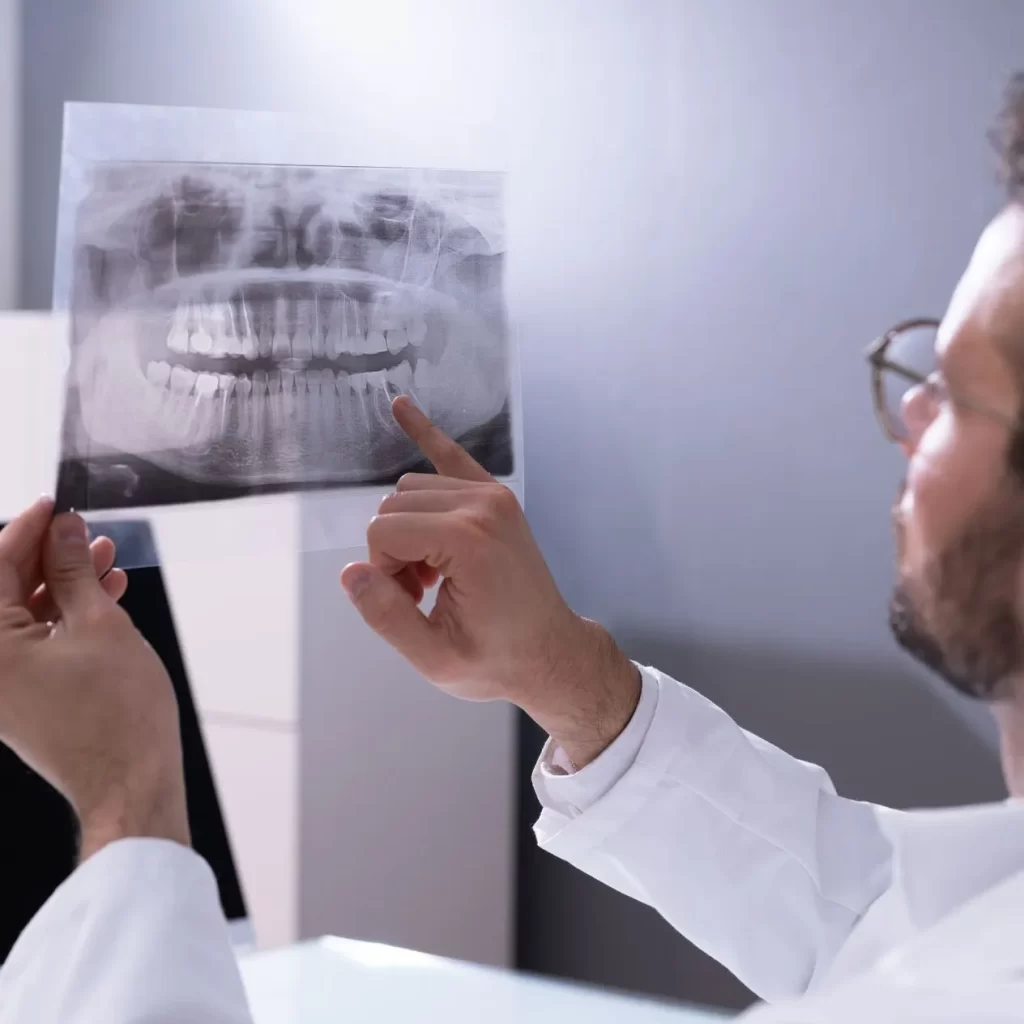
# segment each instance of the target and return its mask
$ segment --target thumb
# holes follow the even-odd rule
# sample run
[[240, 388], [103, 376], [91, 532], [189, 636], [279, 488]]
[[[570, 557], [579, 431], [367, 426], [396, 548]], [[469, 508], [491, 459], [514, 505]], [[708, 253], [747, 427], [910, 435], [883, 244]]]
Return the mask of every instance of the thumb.
[[97, 578], [90, 551], [86, 525], [78, 515], [69, 513], [55, 516], [48, 532], [43, 553], [43, 578], [55, 604], [66, 621], [100, 606], [106, 596]]
[[411, 595], [397, 580], [369, 563], [353, 563], [346, 566], [341, 573], [341, 585], [369, 627], [405, 657], [422, 673], [433, 680], [443, 671], [444, 645], [428, 618], [422, 613]]

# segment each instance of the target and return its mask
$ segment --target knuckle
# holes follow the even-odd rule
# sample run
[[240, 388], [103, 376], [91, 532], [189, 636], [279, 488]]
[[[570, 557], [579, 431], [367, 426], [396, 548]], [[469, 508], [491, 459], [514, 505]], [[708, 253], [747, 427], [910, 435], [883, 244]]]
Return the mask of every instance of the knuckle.
[[392, 531], [387, 516], [377, 515], [372, 518], [367, 528], [366, 541], [370, 562], [379, 565], [389, 564], [392, 560], [386, 550], [393, 546], [394, 540]]
[[370, 520], [367, 527], [367, 536], [368, 542], [372, 545], [379, 542], [382, 531], [385, 528], [382, 516], [379, 514], [373, 516]]
[[501, 523], [488, 506], [480, 504], [460, 510], [456, 515], [458, 516], [458, 528], [465, 542], [475, 546], [480, 546], [491, 542], [501, 533]]
[[396, 485], [396, 490], [400, 492], [414, 488], [420, 480], [423, 474], [411, 473], [405, 473], [399, 479]]
[[500, 521], [506, 521], [517, 518], [520, 512], [520, 508], [518, 500], [514, 493], [507, 487], [503, 485], [496, 485], [487, 487], [486, 502], [493, 516]]
[[476, 558], [483, 558], [507, 537], [510, 529], [520, 514], [519, 502], [514, 493], [504, 485], [493, 485], [478, 493], [471, 504], [465, 506], [453, 514], [456, 518], [457, 529], [462, 542], [470, 550], [474, 550]]

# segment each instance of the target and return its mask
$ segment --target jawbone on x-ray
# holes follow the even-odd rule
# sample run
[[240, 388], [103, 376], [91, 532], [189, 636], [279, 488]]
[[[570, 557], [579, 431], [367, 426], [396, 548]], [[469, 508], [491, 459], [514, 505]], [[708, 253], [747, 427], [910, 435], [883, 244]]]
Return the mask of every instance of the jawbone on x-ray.
[[85, 509], [176, 503], [270, 491], [394, 481], [402, 472], [425, 467], [420, 454], [395, 425], [389, 403], [397, 393], [411, 394], [423, 410], [497, 476], [512, 473], [507, 334], [503, 299], [500, 179], [497, 175], [355, 168], [119, 163], [96, 166], [75, 218], [71, 356], [58, 499]]

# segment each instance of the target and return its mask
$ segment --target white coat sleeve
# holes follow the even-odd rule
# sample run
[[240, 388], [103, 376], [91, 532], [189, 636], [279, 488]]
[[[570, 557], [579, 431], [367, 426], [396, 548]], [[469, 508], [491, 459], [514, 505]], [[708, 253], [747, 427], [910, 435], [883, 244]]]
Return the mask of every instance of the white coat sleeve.
[[533, 773], [533, 784], [542, 806], [566, 818], [578, 817], [611, 789], [634, 763], [652, 722], [657, 705], [659, 687], [650, 672], [641, 672], [641, 695], [634, 713], [622, 733], [593, 761], [581, 770], [575, 770], [565, 753], [549, 739]]
[[126, 839], [111, 844], [90, 857], [55, 892], [22, 933], [0, 973], [0, 1024], [251, 1024], [251, 1018], [211, 869], [194, 851], [166, 840]]
[[[893, 852], [871, 805], [838, 797], [825, 770], [792, 757], [739, 727], [725, 712], [692, 690], [656, 670], [643, 668], [644, 691], [638, 713], [650, 721], [640, 738], [628, 730], [595, 762], [573, 776], [571, 795], [553, 775], [547, 750], [534, 776], [543, 810], [535, 829], [540, 846], [600, 880], [656, 909], [683, 935], [730, 970], [761, 998], [772, 1001], [802, 993], [818, 982], [866, 910], [891, 884]], [[586, 794], [588, 772], [596, 781], [595, 800]]]

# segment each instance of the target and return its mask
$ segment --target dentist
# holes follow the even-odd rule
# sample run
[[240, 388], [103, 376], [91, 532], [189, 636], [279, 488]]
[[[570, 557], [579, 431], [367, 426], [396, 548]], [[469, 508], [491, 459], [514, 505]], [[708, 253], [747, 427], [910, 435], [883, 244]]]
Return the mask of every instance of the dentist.
[[[369, 626], [408, 658], [428, 680], [457, 697], [512, 700], [551, 735], [534, 777], [544, 811], [536, 829], [544, 848], [655, 909], [772, 1005], [744, 1016], [751, 1022], [995, 1024], [1024, 1017], [1024, 405], [1024, 76], [1012, 82], [1000, 135], [1008, 190], [1006, 206], [985, 229], [942, 320], [906, 320], [882, 335], [870, 353], [870, 385], [882, 431], [907, 454], [907, 478], [896, 502], [897, 578], [889, 615], [896, 640], [953, 686], [990, 705], [999, 728], [1009, 800], [961, 809], [901, 812], [838, 797], [826, 773], [751, 734], [683, 683], [629, 661], [603, 628], [574, 614], [557, 590], [515, 498], [406, 400], [395, 400], [395, 417], [439, 472], [403, 477], [368, 528], [369, 560], [345, 567], [341, 583]], [[67, 795], [82, 821], [82, 864], [29, 925], [0, 975], [0, 1023], [239, 1024], [249, 1018], [210, 871], [187, 847], [175, 713], [164, 671], [117, 608], [87, 549], [79, 523], [40, 504], [0, 534], [0, 737]], [[418, 607], [425, 589], [441, 583], [429, 616]]]

